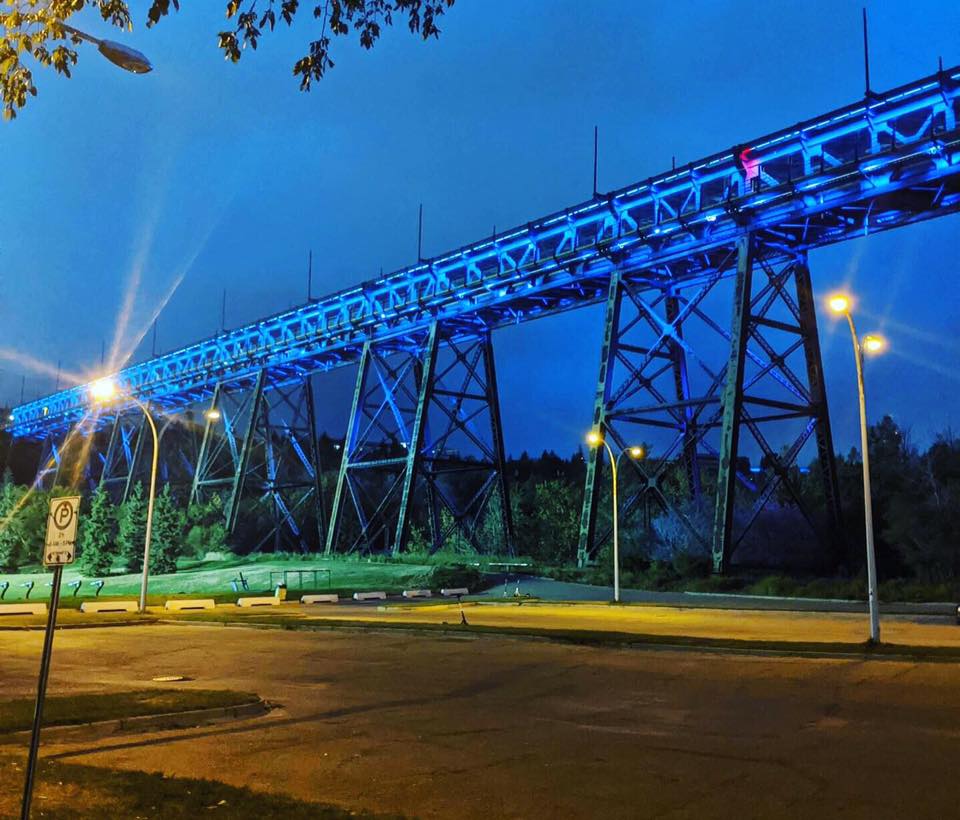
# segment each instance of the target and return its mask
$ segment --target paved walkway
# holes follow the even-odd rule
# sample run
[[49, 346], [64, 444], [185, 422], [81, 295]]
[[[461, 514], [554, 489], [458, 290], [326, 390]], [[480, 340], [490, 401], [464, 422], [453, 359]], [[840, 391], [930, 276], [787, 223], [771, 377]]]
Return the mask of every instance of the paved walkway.
[[[623, 588], [621, 592], [621, 600], [626, 603], [645, 603], [707, 608], [732, 609], [866, 613], [867, 602], [854, 600], [752, 595], [725, 593], [712, 593], [659, 591]], [[508, 576], [501, 575], [498, 582], [485, 591], [486, 595], [512, 597], [517, 592], [544, 600], [557, 602], [570, 601], [610, 602], [614, 596], [612, 587], [579, 583], [557, 581], [549, 578], [512, 574]], [[953, 602], [881, 602], [881, 612], [892, 614], [919, 614], [953, 616], [957, 613], [957, 604]]]

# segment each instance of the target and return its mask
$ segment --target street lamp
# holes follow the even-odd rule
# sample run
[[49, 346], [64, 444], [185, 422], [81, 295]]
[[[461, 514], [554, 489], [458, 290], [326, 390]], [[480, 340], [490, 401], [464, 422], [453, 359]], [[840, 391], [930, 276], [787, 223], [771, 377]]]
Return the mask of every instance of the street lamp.
[[[149, 410], [141, 401], [131, 394], [126, 394], [121, 397], [132, 401], [143, 413], [152, 433], [153, 439], [152, 463], [148, 501], [142, 574], [139, 604], [139, 613], [145, 613], [148, 581], [150, 551], [152, 532], [152, 525], [159, 451], [159, 437], [155, 423]], [[91, 399], [98, 404], [106, 404], [118, 396], [117, 385], [113, 379], [106, 377], [95, 381], [90, 388]]]
[[619, 455], [615, 456], [611, 447], [598, 430], [592, 430], [586, 437], [587, 443], [592, 447], [604, 446], [608, 452], [611, 464], [612, 480], [613, 545], [614, 577], [614, 602], [620, 603], [619, 564], [618, 497], [617, 495], [618, 485], [618, 472], [619, 460], [625, 453], [635, 460], [641, 460], [645, 455], [644, 447], [634, 446], [621, 450]]
[[883, 352], [888, 344], [882, 336], [875, 334], [865, 336], [862, 341], [858, 337], [852, 314], [852, 299], [845, 294], [835, 294], [828, 298], [828, 305], [833, 314], [845, 316], [849, 326], [854, 350], [858, 385], [865, 519], [868, 584], [868, 597], [870, 620], [870, 640], [876, 643], [880, 643], [880, 628], [872, 508], [872, 498], [868, 446], [868, 434], [863, 366], [864, 353], [875, 354]]
[[117, 42], [94, 37], [62, 22], [60, 26], [68, 33], [80, 39], [91, 43], [97, 46], [99, 52], [111, 62], [131, 73], [142, 74], [152, 71], [152, 65], [145, 55], [136, 50]]

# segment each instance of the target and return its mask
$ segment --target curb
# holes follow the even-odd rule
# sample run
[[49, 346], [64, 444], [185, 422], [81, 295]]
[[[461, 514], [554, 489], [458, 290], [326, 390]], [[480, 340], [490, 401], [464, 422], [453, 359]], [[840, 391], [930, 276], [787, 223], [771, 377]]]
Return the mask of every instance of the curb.
[[[252, 703], [179, 712], [121, 718], [74, 725], [44, 727], [42, 731], [43, 742], [63, 742], [82, 741], [99, 738], [113, 734], [129, 732], [143, 732], [168, 729], [185, 728], [231, 720], [260, 716], [269, 712], [272, 706], [262, 699]], [[0, 734], [0, 745], [19, 743], [31, 739], [31, 729]]]
[[[660, 600], [622, 600], [619, 604], [609, 600], [556, 600], [530, 595], [496, 600], [486, 597], [481, 600], [473, 599], [472, 603], [491, 605], [539, 604], [562, 607], [577, 607], [586, 605], [631, 608], [713, 609], [727, 611], [745, 611], [804, 614], [868, 614], [868, 602], [849, 599], [810, 598], [792, 598], [783, 596], [743, 595], [696, 592], [674, 593], [679, 597]], [[952, 618], [956, 616], [958, 604], [950, 602], [880, 602], [880, 616], [901, 615]], [[728, 600], [715, 600], [724, 597]]]
[[[55, 631], [77, 629], [132, 626], [157, 624], [161, 620], [153, 615], [136, 619], [125, 619], [90, 621], [84, 621], [77, 623], [63, 623], [58, 621]], [[6, 625], [0, 624], [0, 632], [29, 631], [35, 631], [46, 632], [46, 622], [39, 624], [22, 624]]]

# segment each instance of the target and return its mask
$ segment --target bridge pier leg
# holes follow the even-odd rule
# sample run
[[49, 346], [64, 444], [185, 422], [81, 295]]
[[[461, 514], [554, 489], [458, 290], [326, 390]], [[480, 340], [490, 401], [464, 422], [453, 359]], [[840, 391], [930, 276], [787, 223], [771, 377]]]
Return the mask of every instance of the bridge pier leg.
[[748, 235], [739, 241], [729, 360], [726, 371], [722, 401], [722, 424], [712, 550], [713, 565], [716, 573], [727, 570], [731, 549], [737, 481], [737, 460], [742, 412], [745, 357], [750, 330], [750, 308], [752, 293], [753, 263], [753, 238]]
[[[739, 241], [729, 358], [722, 402], [721, 436], [712, 544], [714, 571], [725, 572], [738, 545], [777, 492], [791, 501], [835, 559], [839, 559], [842, 528], [836, 468], [823, 373], [812, 286], [805, 253], [782, 254], [762, 248], [750, 234]], [[806, 507], [799, 489], [800, 453], [813, 434], [824, 500], [822, 522]], [[741, 432], [747, 431], [762, 454], [760, 470], [767, 477], [763, 487], [755, 487], [740, 469]], [[771, 445], [762, 426], [793, 421], [789, 446], [777, 452]], [[739, 489], [743, 486], [755, 491], [752, 505], [739, 523], [735, 520]], [[780, 395], [763, 392], [757, 387], [772, 380], [778, 383]], [[755, 267], [762, 277], [758, 283]]]
[[219, 411], [219, 419], [207, 419], [199, 449], [190, 497], [192, 502], [201, 503], [217, 492], [224, 501], [224, 513], [228, 534], [245, 537], [254, 550], [272, 543], [274, 550], [288, 548], [303, 551], [319, 548], [324, 518], [312, 379], [306, 377], [292, 384], [271, 385], [267, 373], [260, 372], [252, 385], [216, 385], [209, 409]]
[[489, 330], [434, 324], [413, 348], [400, 349], [384, 345], [365, 344], [361, 358], [327, 536], [327, 551], [388, 551], [395, 554], [406, 549], [416, 526], [418, 539], [428, 537], [431, 551], [450, 545], [452, 537], [476, 550], [512, 550], [513, 538], [493, 352]]
[[[599, 375], [592, 420], [592, 428], [606, 437], [606, 412], [613, 384], [614, 366], [619, 328], [622, 299], [620, 270], [615, 270], [611, 276], [606, 306]], [[588, 453], [586, 476], [580, 527], [577, 558], [578, 566], [584, 567], [593, 557], [597, 516], [601, 487], [600, 480], [605, 449], [601, 447], [592, 447]]]
[[[734, 549], [774, 499], [780, 512], [805, 521], [814, 540], [824, 544], [840, 537], [836, 478], [810, 278], [804, 254], [762, 245], [752, 236], [696, 262], [696, 277], [676, 263], [637, 274], [613, 272], [608, 295], [593, 424], [617, 453], [639, 443], [647, 445], [648, 457], [640, 463], [624, 456], [620, 472], [620, 532], [636, 517], [632, 538], [643, 549], [687, 550], [710, 557], [718, 572], [727, 569]], [[588, 459], [578, 549], [578, 564], [591, 562], [611, 534], [605, 488], [600, 480], [604, 449], [593, 448]], [[815, 434], [826, 513], [810, 510], [799, 488], [803, 447]], [[714, 320], [708, 307], [721, 298], [733, 281], [733, 321], [728, 327]], [[717, 490], [708, 507], [703, 480], [704, 469], [717, 463]], [[771, 432], [789, 443], [782, 451], [767, 440]], [[734, 514], [738, 502], [752, 504], [744, 515]], [[748, 457], [760, 458], [753, 468], [745, 469]]]
[[835, 452], [831, 429], [816, 314], [816, 309], [809, 267], [805, 255], [798, 262], [795, 272], [795, 278], [800, 326], [803, 339], [811, 406], [816, 420], [815, 432], [817, 452], [817, 459], [821, 485], [823, 489], [826, 512], [825, 527], [830, 546], [839, 559], [844, 553], [844, 529]]

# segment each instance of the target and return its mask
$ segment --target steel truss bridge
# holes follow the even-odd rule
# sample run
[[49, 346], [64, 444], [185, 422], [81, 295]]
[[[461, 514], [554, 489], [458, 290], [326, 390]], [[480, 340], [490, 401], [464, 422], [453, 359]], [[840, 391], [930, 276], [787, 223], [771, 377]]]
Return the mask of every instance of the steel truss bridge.
[[[955, 212], [960, 206], [960, 68], [953, 68], [846, 106], [413, 266], [130, 367], [115, 375], [122, 396], [135, 396], [166, 422], [161, 452], [164, 474], [199, 500], [218, 496], [230, 530], [252, 526], [263, 543], [335, 550], [404, 550], [413, 533], [436, 549], [453, 539], [507, 551], [514, 545], [492, 343], [496, 329], [600, 302], [606, 308], [593, 422], [617, 448], [659, 435], [652, 459], [631, 463], [621, 517], [656, 506], [712, 551], [715, 567], [722, 571], [767, 507], [788, 507], [827, 542], [840, 534], [837, 484], [808, 256], [811, 249]], [[37, 484], [65, 483], [84, 475], [123, 498], [140, 475], [152, 445], [145, 437], [142, 416], [128, 399], [99, 410], [91, 408], [88, 384], [14, 408], [5, 429], [15, 438], [44, 442]], [[349, 423], [332, 492], [323, 486], [315, 417], [317, 374], [350, 364], [359, 365]], [[591, 561], [608, 536], [600, 447], [588, 459], [578, 550], [580, 562]], [[801, 455], [808, 446], [818, 454], [818, 504], [800, 486]], [[751, 471], [742, 456], [747, 443], [763, 457]], [[216, 422], [195, 411], [206, 407], [221, 411]]]

